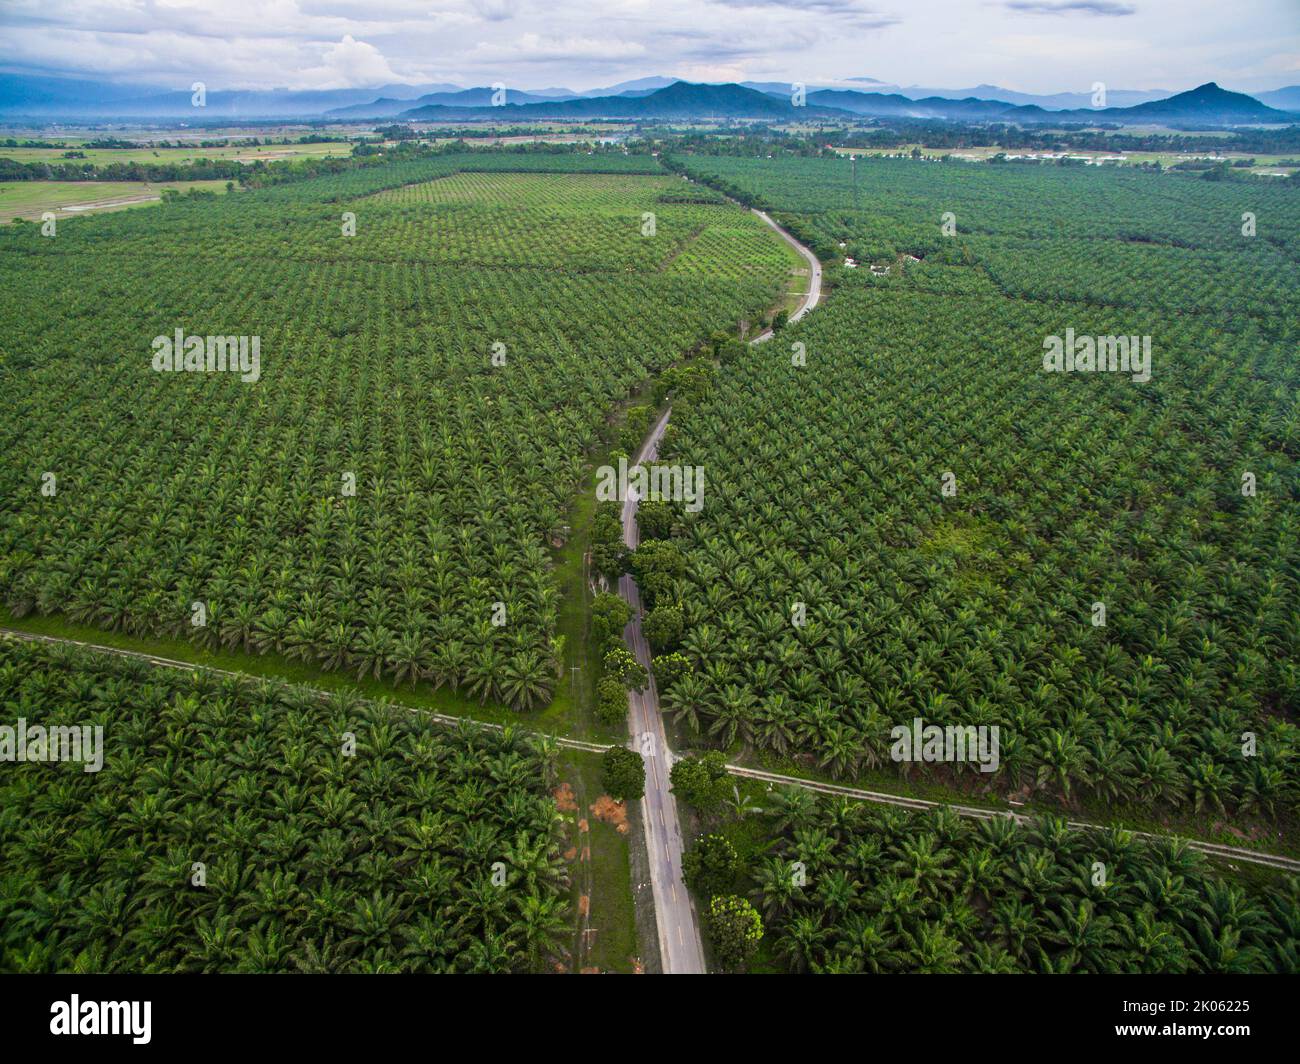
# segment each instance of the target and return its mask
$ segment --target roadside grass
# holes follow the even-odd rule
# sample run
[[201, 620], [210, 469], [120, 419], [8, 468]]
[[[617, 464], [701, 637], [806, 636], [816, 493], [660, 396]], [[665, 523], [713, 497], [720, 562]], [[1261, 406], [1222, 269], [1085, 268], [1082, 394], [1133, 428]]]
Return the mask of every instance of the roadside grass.
[[791, 275], [783, 298], [773, 309], [773, 313], [783, 308], [789, 315], [793, 315], [799, 308], [811, 285], [811, 270], [808, 264], [794, 248], [782, 238], [781, 242], [791, 263]]
[[14, 630], [108, 646], [209, 667], [302, 684], [324, 690], [352, 692], [371, 699], [385, 698], [403, 705], [494, 724], [516, 724], [546, 734], [564, 738], [587, 738], [574, 732], [570, 715], [571, 701], [559, 694], [547, 708], [519, 712], [495, 703], [482, 704], [446, 687], [435, 689], [427, 683], [400, 687], [369, 677], [358, 680], [354, 673], [332, 672], [275, 654], [249, 654], [227, 650], [209, 650], [177, 638], [129, 635], [75, 623], [59, 615], [30, 615], [19, 619], [0, 606], [0, 625]]
[[[577, 898], [588, 890], [590, 932], [585, 950], [579, 955], [575, 937], [575, 963], [606, 972], [631, 973], [639, 955], [631, 878], [628, 835], [620, 834], [614, 825], [598, 820], [590, 808], [602, 794], [600, 755], [563, 749], [559, 761], [561, 779], [571, 785], [579, 806], [572, 816], [575, 826], [566, 834], [580, 850], [570, 865], [572, 872], [571, 906], [576, 926], [581, 922]], [[576, 821], [587, 820], [588, 831], [580, 836], [576, 828]], [[590, 858], [584, 863], [581, 848], [584, 844], [590, 848]]]

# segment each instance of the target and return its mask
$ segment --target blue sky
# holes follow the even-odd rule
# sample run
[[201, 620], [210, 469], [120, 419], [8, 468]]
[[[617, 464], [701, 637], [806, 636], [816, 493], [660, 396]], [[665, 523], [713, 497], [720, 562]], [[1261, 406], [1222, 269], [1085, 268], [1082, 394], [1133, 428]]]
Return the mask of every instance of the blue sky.
[[332, 88], [448, 81], [471, 86], [500, 82], [519, 89], [561, 86], [582, 90], [651, 74], [706, 80], [834, 81], [868, 76], [890, 84], [957, 88], [986, 83], [1028, 92], [1089, 91], [1098, 80], [1113, 88], [1182, 90], [1209, 80], [1247, 92], [1300, 83], [1300, 0], [901, 0], [341, 0], [5, 0], [0, 15], [0, 65], [7, 69], [84, 75], [187, 87], [196, 79], [218, 88]]

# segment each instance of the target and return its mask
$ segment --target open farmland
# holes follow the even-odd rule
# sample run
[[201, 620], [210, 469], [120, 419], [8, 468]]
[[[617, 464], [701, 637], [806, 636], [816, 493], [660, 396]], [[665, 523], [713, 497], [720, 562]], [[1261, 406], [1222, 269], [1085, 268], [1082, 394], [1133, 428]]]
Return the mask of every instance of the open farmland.
[[986, 162], [1000, 155], [1009, 157], [1048, 158], [1054, 161], [1058, 155], [1068, 155], [1072, 160], [1085, 162], [1089, 165], [1124, 165], [1155, 164], [1168, 168], [1189, 160], [1210, 159], [1237, 164], [1249, 161], [1253, 165], [1242, 168], [1250, 172], [1271, 172], [1292, 173], [1296, 167], [1283, 163], [1289, 156], [1277, 154], [1238, 152], [1211, 155], [1207, 153], [1175, 150], [1159, 151], [1130, 150], [1116, 151], [1072, 149], [1051, 153], [1024, 151], [1012, 151], [997, 145], [975, 145], [958, 148], [929, 148], [917, 143], [885, 148], [861, 147], [835, 147], [833, 151], [845, 157], [910, 155], [914, 150], [927, 159], [938, 160], [950, 155], [953, 159], [974, 162]]
[[170, 189], [183, 194], [193, 190], [215, 193], [225, 193], [227, 182], [223, 180], [203, 180], [199, 181], [126, 182], [90, 181], [86, 182], [42, 181], [0, 182], [0, 224], [10, 223], [16, 218], [38, 221], [45, 212], [54, 212], [58, 219], [70, 218], [77, 214], [144, 206], [160, 202], [164, 192]]
[[[675, 202], [681, 182], [646, 157], [448, 156], [363, 169], [234, 196], [61, 223], [53, 240], [29, 224], [0, 234], [4, 391], [13, 401], [0, 435], [0, 593], [14, 617], [35, 612], [142, 636], [170, 635], [250, 653], [270, 653], [402, 684], [432, 681], [476, 700], [528, 709], [549, 703], [560, 679], [559, 603], [549, 547], [562, 539], [586, 461], [618, 402], [713, 331], [757, 318], [778, 299], [791, 268], [791, 252], [751, 215], [733, 205]], [[256, 338], [260, 362], [252, 372], [156, 372], [154, 339], [185, 335]]]
[[[711, 497], [699, 514], [679, 514], [673, 540], [686, 556], [677, 590], [684, 624], [676, 646], [690, 661], [667, 686], [663, 699], [689, 737], [847, 778], [922, 779], [952, 790], [1209, 821], [1231, 812], [1247, 838], [1292, 837], [1300, 791], [1296, 714], [1300, 698], [1300, 370], [1295, 357], [1300, 304], [1300, 198], [1293, 187], [1229, 186], [1190, 178], [1050, 168], [1041, 171], [859, 159], [856, 193], [847, 160], [688, 159], [692, 173], [774, 213], [827, 258], [837, 288], [816, 313], [736, 361], [707, 394], [675, 412], [660, 455], [709, 469]], [[943, 727], [1001, 728], [997, 766], [895, 757], [893, 728], [919, 719]], [[1045, 372], [1045, 344], [1066, 335], [1150, 337], [1149, 379], [1122, 372]]]
[[[50, 148], [36, 147], [0, 147], [0, 159], [9, 159], [23, 163], [45, 163], [53, 166], [78, 165], [109, 166], [116, 163], [159, 165], [177, 163], [190, 163], [200, 160], [232, 160], [244, 163], [264, 162], [307, 157], [347, 156], [351, 149], [351, 143], [341, 140], [332, 142], [298, 143], [237, 144], [214, 146], [185, 145], [160, 147], [146, 144], [132, 147], [88, 147], [76, 141], [67, 142], [67, 147]], [[69, 152], [77, 154], [69, 159]]]

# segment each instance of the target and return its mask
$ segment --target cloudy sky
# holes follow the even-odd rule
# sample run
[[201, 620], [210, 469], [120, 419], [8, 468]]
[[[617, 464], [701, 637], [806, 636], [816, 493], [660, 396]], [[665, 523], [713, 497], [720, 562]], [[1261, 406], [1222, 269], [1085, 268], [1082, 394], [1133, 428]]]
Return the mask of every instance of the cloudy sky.
[[1247, 92], [1300, 83], [1300, 0], [529, 0], [0, 0], [0, 66], [8, 71], [75, 74], [185, 88], [195, 79], [217, 88], [332, 88], [372, 86], [388, 82], [482, 84], [501, 82], [516, 88], [568, 87], [579, 91], [653, 73], [697, 80], [769, 80], [823, 82], [866, 76], [892, 84], [959, 88], [988, 83], [1028, 92], [1088, 91], [1096, 80], [1115, 88], [1182, 90], [1210, 80]]

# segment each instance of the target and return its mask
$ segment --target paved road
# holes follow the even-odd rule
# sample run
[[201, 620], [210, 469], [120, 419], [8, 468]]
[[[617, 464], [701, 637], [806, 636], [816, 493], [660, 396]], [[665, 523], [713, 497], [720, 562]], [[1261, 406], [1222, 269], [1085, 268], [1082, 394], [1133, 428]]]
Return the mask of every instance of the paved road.
[[[669, 773], [672, 762], [661, 715], [653, 674], [642, 692], [629, 693], [631, 746], [642, 754], [646, 763], [646, 790], [642, 808], [662, 967], [665, 974], [703, 974], [706, 970], [696, 911], [682, 879], [681, 865], [683, 843], [676, 801], [670, 789]], [[641, 627], [639, 591], [631, 575], [621, 577], [618, 589], [632, 607], [632, 619], [624, 630], [624, 640], [649, 673], [652, 654]], [[640, 541], [636, 518], [638, 500], [632, 490], [623, 504], [622, 519], [624, 539], [634, 549]], [[636, 464], [653, 461], [671, 411], [665, 411], [637, 455]]]
[[[640, 750], [646, 761], [646, 792], [642, 807], [663, 970], [667, 974], [696, 974], [706, 972], [696, 910], [680, 874], [683, 842], [675, 798], [670, 789], [669, 773], [672, 763], [653, 675], [643, 692], [631, 692], [629, 724], [632, 748]], [[788, 320], [797, 321], [820, 301], [822, 267], [815, 255], [764, 213], [755, 209], [754, 213], [798, 251], [809, 265], [809, 285], [801, 304]], [[630, 574], [620, 578], [619, 591], [632, 607], [634, 613], [624, 633], [625, 641], [649, 673], [652, 653], [641, 629], [639, 592]], [[672, 409], [664, 412], [638, 453], [634, 465], [654, 460]], [[635, 517], [639, 501], [631, 491], [623, 504], [622, 521], [625, 542], [634, 549], [640, 540]], [[759, 343], [772, 338], [770, 329], [750, 342]]]
[[[755, 214], [800, 253], [809, 266], [809, 288], [799, 308], [790, 316], [789, 321], [797, 321], [816, 306], [820, 299], [822, 279], [822, 268], [820, 262], [812, 251], [803, 245], [798, 240], [763, 211], [752, 209]], [[766, 342], [774, 333], [769, 329], [751, 341], [751, 343]]]

